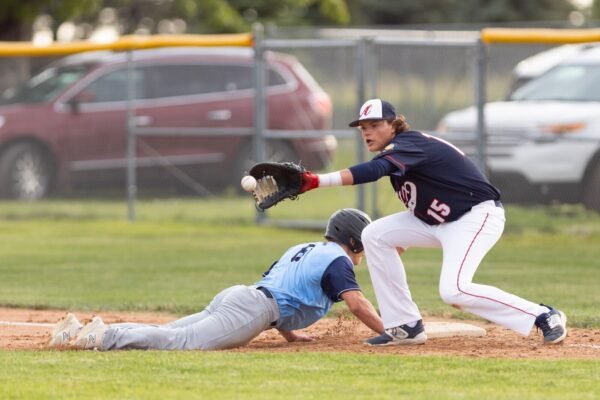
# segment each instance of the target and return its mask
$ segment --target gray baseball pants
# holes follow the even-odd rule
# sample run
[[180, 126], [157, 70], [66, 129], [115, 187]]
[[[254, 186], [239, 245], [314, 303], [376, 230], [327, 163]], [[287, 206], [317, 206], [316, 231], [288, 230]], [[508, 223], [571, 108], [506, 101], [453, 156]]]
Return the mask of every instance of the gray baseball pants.
[[279, 310], [275, 300], [271, 299], [253, 286], [238, 285], [226, 289], [219, 293], [203, 311], [164, 325], [154, 325], [133, 323], [111, 324], [104, 337], [101, 350], [128, 349], [188, 350], [214, 350], [232, 348], [245, 345], [263, 331], [272, 327], [272, 323], [279, 318]]

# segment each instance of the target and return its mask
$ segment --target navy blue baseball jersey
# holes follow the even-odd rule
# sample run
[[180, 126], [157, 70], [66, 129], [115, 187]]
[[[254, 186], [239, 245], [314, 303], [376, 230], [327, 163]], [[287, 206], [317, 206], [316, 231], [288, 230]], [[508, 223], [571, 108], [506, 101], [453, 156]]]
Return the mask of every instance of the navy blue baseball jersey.
[[376, 180], [385, 175], [390, 176], [391, 183], [398, 196], [415, 216], [428, 224], [433, 225], [457, 220], [474, 206], [484, 201], [500, 199], [500, 193], [488, 180], [475, 164], [460, 150], [451, 144], [433, 136], [417, 131], [409, 131], [398, 134], [372, 161], [349, 168], [354, 177], [354, 185]]

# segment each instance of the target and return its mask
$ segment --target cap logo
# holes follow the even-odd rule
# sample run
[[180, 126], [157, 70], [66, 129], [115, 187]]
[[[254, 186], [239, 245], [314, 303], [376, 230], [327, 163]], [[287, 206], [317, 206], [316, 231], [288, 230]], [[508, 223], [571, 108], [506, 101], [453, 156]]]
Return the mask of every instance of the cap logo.
[[365, 120], [394, 120], [396, 117], [396, 113], [394, 108], [389, 102], [379, 99], [372, 99], [367, 101], [361, 106], [358, 119], [350, 123], [349, 126], [354, 127], [358, 127], [360, 121]]
[[366, 106], [360, 116], [361, 118], [367, 116], [370, 112], [372, 108], [372, 104], [370, 104]]

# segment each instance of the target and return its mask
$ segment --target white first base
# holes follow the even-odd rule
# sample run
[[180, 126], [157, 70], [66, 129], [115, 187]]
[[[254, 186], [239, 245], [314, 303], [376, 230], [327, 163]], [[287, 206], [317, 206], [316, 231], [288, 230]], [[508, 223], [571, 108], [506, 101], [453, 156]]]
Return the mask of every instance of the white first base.
[[486, 335], [486, 330], [480, 327], [465, 323], [447, 322], [425, 322], [424, 324], [426, 335], [430, 338], [459, 337], [463, 336], [476, 337], [481, 337]]

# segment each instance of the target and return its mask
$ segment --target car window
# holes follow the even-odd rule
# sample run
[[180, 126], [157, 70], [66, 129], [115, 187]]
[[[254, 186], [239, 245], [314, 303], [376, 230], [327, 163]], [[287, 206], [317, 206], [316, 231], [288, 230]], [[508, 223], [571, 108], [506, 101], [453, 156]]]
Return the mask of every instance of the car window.
[[519, 101], [527, 100], [534, 101], [554, 100], [563, 101], [600, 101], [600, 65], [562, 65], [553, 69], [537, 78], [530, 81], [515, 91], [509, 99]]
[[46, 102], [51, 100], [69, 86], [76, 82], [90, 70], [94, 66], [87, 64], [81, 64], [83, 65], [56, 67], [46, 69], [26, 82], [21, 86], [15, 89], [8, 89], [3, 95], [0, 101], [1, 104], [29, 103], [39, 103]]
[[[235, 91], [254, 88], [254, 70], [252, 65], [194, 64], [196, 65], [166, 65], [147, 67], [148, 78], [150, 81], [148, 98], [172, 97]], [[285, 84], [285, 79], [277, 72], [270, 69], [267, 75], [269, 86]]]
[[[127, 69], [120, 69], [108, 73], [100, 77], [87, 86], [83, 91], [87, 92], [90, 96], [92, 100], [87, 100], [86, 103], [98, 103], [120, 101], [126, 101], [128, 97], [128, 73]], [[144, 80], [145, 69], [134, 69], [133, 73], [135, 89], [135, 99], [145, 98]]]
[[182, 96], [197, 94], [210, 93], [218, 83], [212, 78], [207, 76], [207, 67], [196, 65], [163, 65], [148, 68], [149, 76], [151, 80], [149, 98], [171, 97]]
[[272, 69], [269, 69], [267, 73], [268, 86], [275, 86], [287, 84], [287, 81], [276, 71]]

